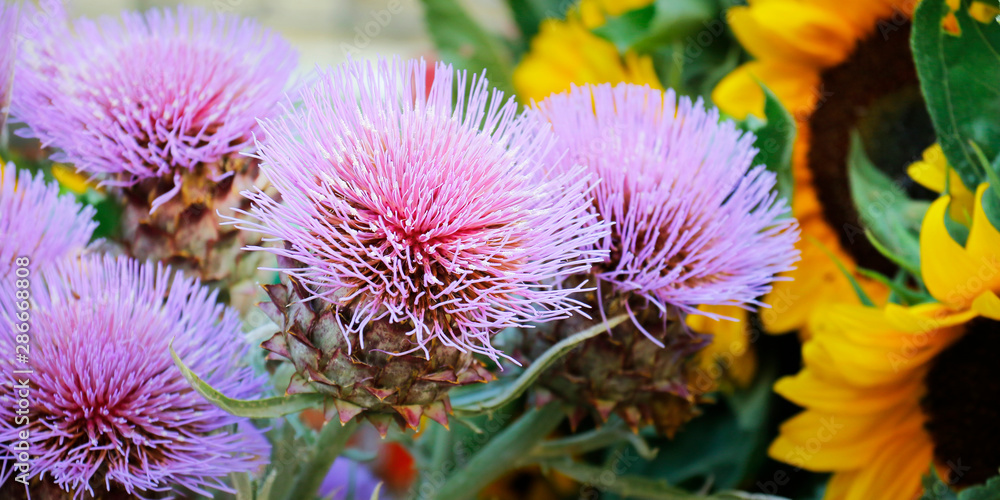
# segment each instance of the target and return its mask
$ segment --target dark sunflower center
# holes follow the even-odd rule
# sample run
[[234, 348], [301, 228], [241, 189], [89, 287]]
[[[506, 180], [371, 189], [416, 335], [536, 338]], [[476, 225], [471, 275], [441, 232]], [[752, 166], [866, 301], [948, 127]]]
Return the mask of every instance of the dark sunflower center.
[[822, 73], [818, 105], [808, 121], [811, 132], [808, 162], [826, 222], [838, 233], [841, 244], [860, 266], [888, 274], [894, 271], [894, 266], [874, 248], [858, 229], [866, 227], [852, 200], [848, 174], [851, 132], [856, 129], [862, 137], [865, 151], [875, 166], [891, 178], [912, 196], [925, 198], [929, 193], [912, 183], [906, 175], [906, 167], [921, 156], [922, 151], [933, 143], [935, 138], [931, 121], [922, 98], [909, 44], [910, 26], [906, 23], [895, 29], [877, 30], [866, 39], [859, 42], [854, 52], [845, 62]]
[[1000, 355], [1000, 322], [979, 318], [969, 324], [967, 333], [956, 343], [940, 354], [925, 379], [927, 394], [921, 404], [928, 418], [926, 425], [935, 445], [935, 456], [938, 462], [950, 470], [950, 478], [954, 485], [965, 486], [983, 483], [1000, 470]]

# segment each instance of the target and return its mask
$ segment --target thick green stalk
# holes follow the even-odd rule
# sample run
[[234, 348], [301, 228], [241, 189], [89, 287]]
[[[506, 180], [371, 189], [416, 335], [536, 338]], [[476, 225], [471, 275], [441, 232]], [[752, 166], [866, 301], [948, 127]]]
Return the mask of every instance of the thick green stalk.
[[348, 441], [358, 426], [357, 421], [353, 419], [342, 426], [335, 421], [331, 421], [324, 425], [318, 436], [314, 447], [312, 459], [303, 466], [302, 470], [297, 474], [292, 487], [285, 500], [299, 500], [316, 498], [318, 490], [337, 457], [341, 454]]
[[456, 471], [431, 498], [442, 500], [464, 500], [473, 498], [486, 486], [517, 466], [519, 461], [523, 458], [560, 424], [565, 416], [565, 411], [557, 404], [549, 404], [542, 408], [531, 410], [488, 442], [485, 446], [476, 453], [463, 469]]

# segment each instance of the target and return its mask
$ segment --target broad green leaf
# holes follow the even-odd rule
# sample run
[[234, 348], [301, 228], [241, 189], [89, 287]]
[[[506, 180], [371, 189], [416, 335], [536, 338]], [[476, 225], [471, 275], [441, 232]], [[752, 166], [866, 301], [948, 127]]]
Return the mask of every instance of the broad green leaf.
[[985, 484], [971, 487], [962, 491], [958, 496], [958, 500], [995, 500], [1000, 498], [1000, 476], [994, 476], [988, 480]]
[[480, 75], [486, 69], [486, 75], [491, 85], [504, 92], [505, 99], [514, 95], [511, 79], [512, 69], [512, 54], [499, 39], [484, 31], [479, 25], [461, 6], [457, 0], [420, 0], [424, 7], [425, 23], [441, 58], [446, 62], [453, 64], [458, 69], [464, 69]]
[[857, 132], [852, 132], [848, 164], [848, 174], [852, 198], [865, 227], [874, 237], [873, 244], [890, 252], [889, 258], [915, 275], [919, 275], [920, 266], [919, 235], [920, 226], [929, 203], [910, 200], [905, 191], [893, 182], [891, 178], [876, 168], [867, 157]]
[[529, 388], [548, 368], [583, 341], [601, 334], [606, 334], [607, 331], [628, 319], [628, 315], [619, 315], [568, 337], [552, 346], [529, 366], [512, 384], [508, 386], [500, 393], [488, 399], [482, 400], [470, 400], [459, 402], [452, 400], [453, 409], [457, 415], [466, 414], [473, 414], [495, 410], [511, 402]]
[[793, 117], [782, 105], [772, 91], [760, 83], [765, 95], [765, 111], [766, 122], [758, 126], [754, 131], [756, 138], [754, 145], [759, 151], [754, 161], [755, 164], [763, 164], [770, 171], [776, 175], [776, 187], [779, 195], [791, 203], [794, 189], [794, 181], [792, 173], [792, 152], [796, 134], [796, 125]]
[[973, 189], [984, 177], [968, 141], [981, 145], [988, 158], [995, 158], [1000, 151], [1000, 90], [1000, 26], [997, 22], [981, 23], [971, 18], [968, 13], [969, 0], [963, 0], [959, 9], [953, 13], [960, 29], [960, 35], [953, 35], [942, 29], [942, 21], [950, 11], [945, 0], [922, 0], [914, 15], [911, 43], [922, 90], [940, 143], [948, 160], [967, 186]]
[[919, 500], [958, 500], [958, 496], [939, 476], [935, 467], [931, 466], [929, 473], [922, 478], [922, 483], [924, 490]]
[[725, 32], [725, 24], [719, 17], [720, 8], [717, 2], [702, 0], [657, 0], [654, 5], [655, 12], [644, 31], [644, 36], [638, 37], [628, 47], [640, 53], [647, 53], [665, 45], [682, 42], [699, 44], [697, 37], [701, 36], [710, 38], [709, 44]]
[[267, 398], [258, 400], [238, 400], [227, 397], [202, 379], [185, 365], [172, 346], [172, 340], [169, 346], [170, 352], [175, 364], [180, 370], [183, 376], [194, 389], [211, 403], [227, 412], [237, 416], [249, 418], [275, 418], [319, 406], [325, 398], [322, 394], [295, 394], [287, 396]]

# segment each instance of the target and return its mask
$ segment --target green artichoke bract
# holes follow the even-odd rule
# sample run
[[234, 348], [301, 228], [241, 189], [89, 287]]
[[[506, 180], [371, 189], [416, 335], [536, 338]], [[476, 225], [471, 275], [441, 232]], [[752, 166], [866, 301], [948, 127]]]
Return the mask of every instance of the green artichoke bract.
[[429, 345], [427, 355], [422, 350], [412, 354], [392, 355], [412, 348], [405, 326], [384, 321], [371, 322], [366, 334], [364, 348], [358, 336], [347, 337], [340, 326], [343, 318], [337, 319], [337, 308], [318, 298], [308, 299], [314, 295], [295, 278], [288, 278], [285, 283], [264, 286], [271, 300], [260, 307], [282, 330], [261, 345], [278, 357], [292, 361], [296, 370], [287, 389], [288, 393], [314, 392], [328, 395], [325, 406], [326, 420], [337, 418], [342, 424], [356, 417], [369, 419], [384, 437], [393, 420], [401, 427], [418, 428], [422, 414], [446, 427], [451, 411], [447, 391], [456, 386], [493, 380], [493, 375], [469, 352], [463, 352], [436, 341]]

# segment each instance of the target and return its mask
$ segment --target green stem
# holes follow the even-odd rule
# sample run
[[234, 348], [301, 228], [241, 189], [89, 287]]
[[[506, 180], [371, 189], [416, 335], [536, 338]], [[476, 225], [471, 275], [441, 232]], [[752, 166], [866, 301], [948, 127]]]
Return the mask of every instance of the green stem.
[[557, 404], [549, 404], [542, 408], [531, 410], [488, 442], [484, 447], [475, 454], [465, 467], [451, 476], [431, 498], [442, 500], [464, 500], [474, 498], [478, 492], [510, 470], [516, 467], [519, 461], [558, 426], [565, 416], [563, 408]]
[[313, 457], [296, 476], [291, 489], [286, 497], [286, 500], [299, 500], [316, 498], [317, 493], [322, 483], [333, 464], [344, 448], [358, 426], [357, 421], [353, 419], [342, 426], [334, 421], [328, 422], [321, 430], [315, 443]]

